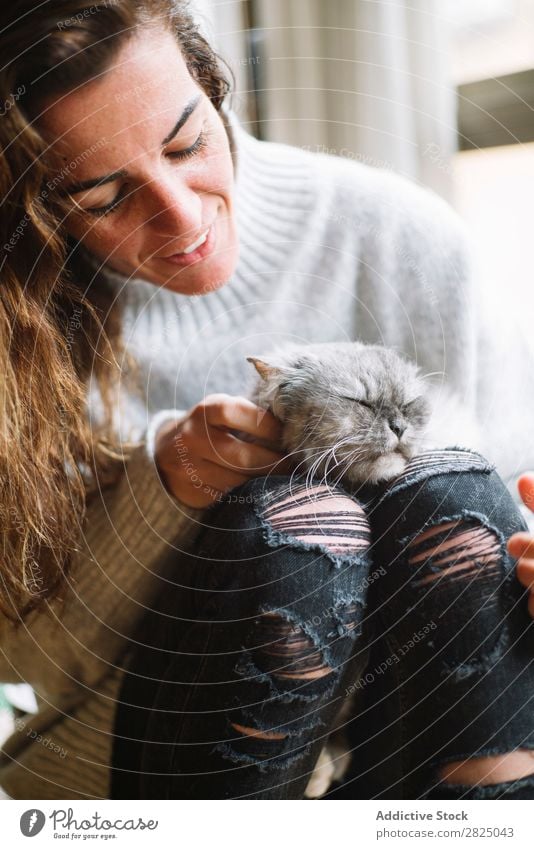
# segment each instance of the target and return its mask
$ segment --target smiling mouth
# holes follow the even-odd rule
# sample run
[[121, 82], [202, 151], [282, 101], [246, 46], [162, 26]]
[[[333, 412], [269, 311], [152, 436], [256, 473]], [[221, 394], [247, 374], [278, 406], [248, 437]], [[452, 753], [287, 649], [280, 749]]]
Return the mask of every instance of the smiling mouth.
[[209, 235], [210, 227], [202, 233], [196, 241], [190, 244], [187, 248], [180, 252], [176, 252], [169, 256], [186, 256], [190, 254], [195, 250], [205, 243]]
[[175, 266], [182, 267], [188, 267], [210, 256], [213, 252], [216, 246], [216, 221], [214, 221], [210, 227], [206, 230], [182, 252], [176, 252], [161, 259]]

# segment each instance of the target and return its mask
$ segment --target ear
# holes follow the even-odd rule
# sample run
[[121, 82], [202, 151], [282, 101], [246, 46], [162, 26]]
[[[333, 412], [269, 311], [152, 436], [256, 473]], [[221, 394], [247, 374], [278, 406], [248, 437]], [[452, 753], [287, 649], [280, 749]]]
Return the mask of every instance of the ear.
[[263, 380], [267, 380], [278, 377], [282, 374], [283, 369], [257, 357], [251, 357], [246, 358], [248, 362], [252, 363]]

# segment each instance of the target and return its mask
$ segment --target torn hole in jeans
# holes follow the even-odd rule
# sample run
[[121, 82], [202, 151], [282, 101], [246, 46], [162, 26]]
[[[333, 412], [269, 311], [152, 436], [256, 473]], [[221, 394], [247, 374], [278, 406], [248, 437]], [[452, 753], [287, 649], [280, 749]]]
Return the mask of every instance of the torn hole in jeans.
[[420, 618], [436, 626], [431, 640], [427, 641], [427, 647], [443, 651], [441, 657], [442, 675], [452, 673], [461, 679], [482, 671], [499, 659], [507, 643], [507, 604], [508, 582], [504, 563], [507, 556], [501, 534], [481, 515], [467, 514], [443, 518], [410, 539], [402, 541], [411, 575], [406, 589], [416, 591], [416, 605]]
[[343, 492], [337, 492], [326, 485], [316, 485], [294, 484], [283, 489], [275, 494], [271, 493], [264, 497], [258, 515], [265, 529], [267, 543], [272, 547], [288, 544], [306, 550], [320, 550], [337, 566], [346, 563], [348, 558], [367, 553], [371, 542], [371, 532], [365, 511], [356, 501]]
[[534, 778], [534, 750], [521, 748], [513, 751], [479, 756], [451, 762], [442, 767], [438, 771], [438, 776], [443, 783], [449, 786], [461, 785], [477, 786], [482, 787], [512, 781], [529, 777]]
[[501, 562], [502, 548], [501, 543], [495, 532], [481, 524], [474, 524], [463, 519], [458, 519], [453, 521], [443, 522], [423, 532], [408, 544], [408, 564], [418, 569], [422, 566], [429, 570], [427, 574], [413, 581], [413, 586], [420, 586], [439, 579], [459, 580], [473, 576], [476, 570], [483, 569], [485, 574], [490, 570], [498, 570]]
[[255, 678], [259, 684], [268, 684], [268, 694], [252, 707], [234, 708], [228, 716], [228, 739], [218, 744], [216, 750], [226, 758], [236, 762], [260, 764], [264, 761], [281, 768], [285, 768], [309, 751], [314, 728], [318, 732], [323, 724], [320, 715], [320, 699], [329, 696], [338, 678], [338, 672], [330, 666], [319, 643], [295, 621], [278, 612], [266, 611], [256, 621], [255, 632], [258, 648], [248, 651], [235, 669], [240, 675]]
[[254, 651], [254, 661], [258, 667], [280, 681], [294, 680], [303, 681], [313, 681], [329, 675], [334, 671], [325, 661], [322, 651], [317, 647], [313, 639], [300, 627], [291, 623], [278, 613], [265, 612], [259, 621], [257, 629], [260, 647]]

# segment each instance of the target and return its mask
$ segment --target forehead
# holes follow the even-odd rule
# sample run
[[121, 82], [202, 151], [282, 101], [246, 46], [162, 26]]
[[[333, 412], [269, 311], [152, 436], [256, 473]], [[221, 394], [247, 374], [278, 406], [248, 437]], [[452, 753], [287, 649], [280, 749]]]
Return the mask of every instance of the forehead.
[[98, 157], [101, 162], [104, 150], [108, 161], [118, 151], [122, 151], [121, 164], [124, 160], [124, 150], [138, 146], [146, 150], [147, 143], [161, 142], [186, 103], [199, 88], [190, 75], [176, 40], [172, 33], [162, 29], [145, 28], [131, 37], [119, 51], [110, 69], [101, 76], [84, 84], [76, 89], [44, 103], [37, 123], [41, 131], [56, 153], [72, 155], [85, 151], [89, 162], [92, 146], [105, 140], [105, 147], [99, 147]]

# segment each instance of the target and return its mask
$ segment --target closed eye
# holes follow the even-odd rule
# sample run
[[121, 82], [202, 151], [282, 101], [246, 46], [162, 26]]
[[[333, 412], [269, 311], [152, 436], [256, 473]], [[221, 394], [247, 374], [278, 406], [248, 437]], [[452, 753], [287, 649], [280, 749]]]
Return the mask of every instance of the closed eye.
[[202, 130], [194, 143], [190, 147], [183, 150], [174, 151], [170, 151], [166, 154], [169, 158], [180, 159], [186, 159], [193, 156], [202, 150], [207, 144], [207, 131]]
[[[185, 160], [194, 156], [206, 147], [207, 143], [207, 132], [202, 130], [194, 143], [188, 148], [176, 151], [168, 151], [166, 155], [169, 159], [178, 160]], [[113, 200], [108, 204], [104, 206], [96, 208], [86, 208], [84, 211], [96, 217], [103, 217], [113, 212], [129, 194], [123, 188]]]
[[87, 212], [96, 217], [102, 217], [110, 214], [113, 210], [117, 208], [124, 199], [127, 194], [123, 188], [114, 199], [108, 204], [104, 206], [96, 208], [87, 208], [82, 211]]
[[339, 396], [345, 399], [361, 405], [371, 410], [374, 410], [374, 406], [368, 402], [354, 397], [345, 395], [343, 395]]
[[428, 409], [428, 405], [426, 399], [422, 396], [417, 396], [416, 398], [406, 403], [402, 406], [401, 411], [403, 414], [412, 413], [425, 413]]

